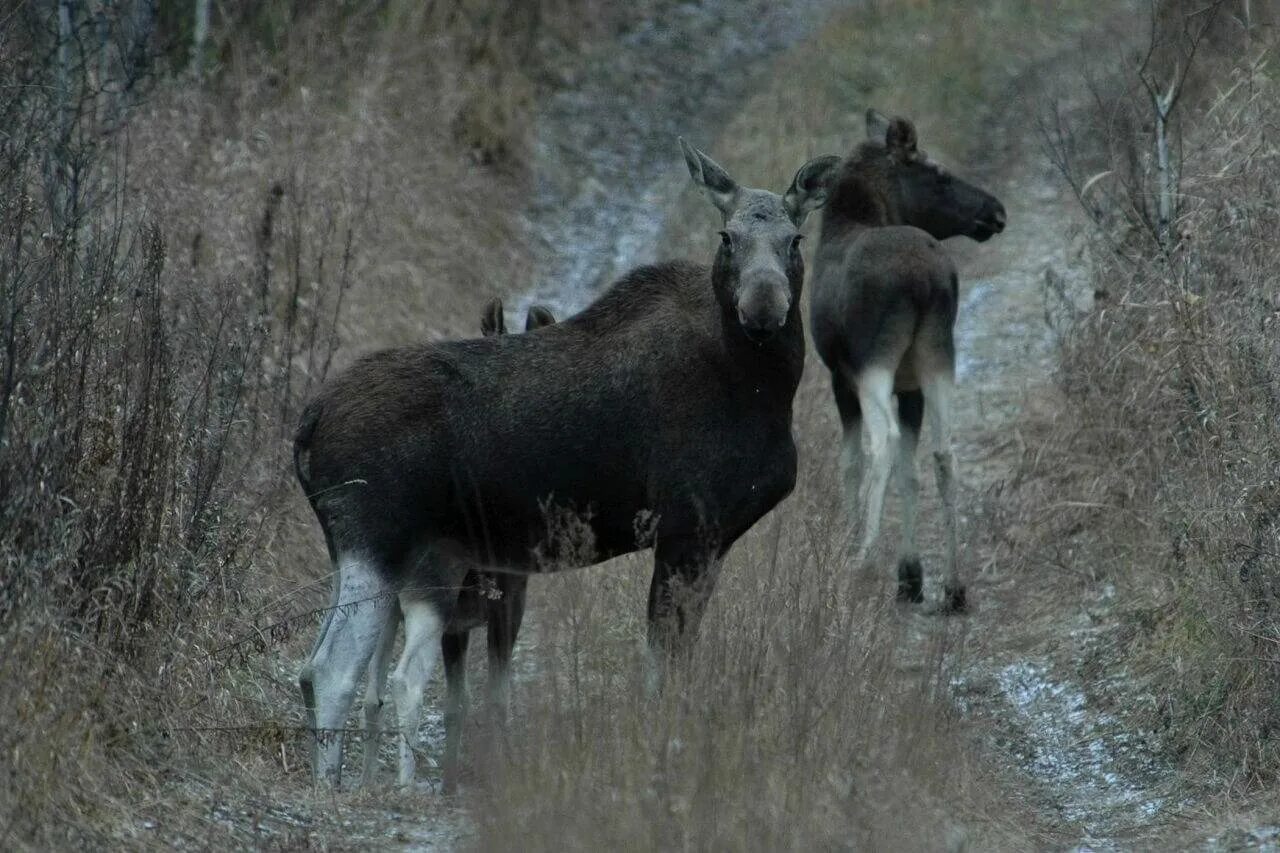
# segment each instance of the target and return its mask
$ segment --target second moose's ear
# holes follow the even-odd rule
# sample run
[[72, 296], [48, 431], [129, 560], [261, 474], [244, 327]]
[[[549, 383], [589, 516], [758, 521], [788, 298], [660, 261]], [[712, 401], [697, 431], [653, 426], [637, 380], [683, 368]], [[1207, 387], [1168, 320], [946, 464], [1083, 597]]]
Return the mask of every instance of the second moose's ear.
[[726, 171], [707, 155], [687, 143], [682, 137], [678, 139], [691, 176], [695, 184], [699, 186], [721, 213], [726, 223], [731, 218], [738, 205], [739, 187]]
[[841, 162], [841, 158], [833, 155], [824, 155], [811, 160], [799, 169], [790, 186], [783, 196], [783, 202], [788, 214], [797, 228], [801, 226], [809, 213], [825, 204], [835, 179], [836, 172]]
[[885, 145], [890, 154], [899, 159], [906, 160], [914, 158], [917, 153], [917, 135], [915, 127], [908, 119], [897, 117], [892, 119], [874, 109], [868, 109], [866, 115], [867, 140]]
[[487, 337], [506, 334], [503, 310], [504, 308], [501, 298], [493, 298], [485, 307], [481, 320], [481, 330], [482, 336]]
[[555, 318], [550, 309], [543, 305], [537, 304], [530, 306], [527, 312], [525, 330], [526, 332], [554, 324]]

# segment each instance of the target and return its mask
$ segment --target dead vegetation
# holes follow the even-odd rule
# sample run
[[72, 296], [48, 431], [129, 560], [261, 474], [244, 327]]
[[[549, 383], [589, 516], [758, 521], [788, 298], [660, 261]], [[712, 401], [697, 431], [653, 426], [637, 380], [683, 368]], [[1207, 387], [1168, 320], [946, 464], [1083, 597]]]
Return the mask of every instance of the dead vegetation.
[[[1136, 722], [1158, 731], [1186, 763], [1209, 770], [1210, 785], [1243, 793], [1273, 779], [1280, 766], [1275, 737], [1280, 721], [1280, 624], [1276, 612], [1280, 582], [1280, 297], [1275, 280], [1278, 193], [1275, 140], [1280, 100], [1269, 70], [1274, 44], [1274, 3], [1157, 3], [1134, 65], [1090, 67], [1092, 104], [1068, 116], [1052, 115], [1046, 124], [1048, 148], [1094, 221], [1089, 240], [1094, 299], [1088, 310], [1069, 310], [1061, 326], [1060, 409], [1029, 448], [1007, 501], [1009, 546], [1026, 564], [1054, 563], [1069, 549], [1086, 582], [1117, 583], [1131, 603], [1121, 664], [1140, 679], [1147, 697]], [[1156, 112], [1181, 79], [1184, 85], [1166, 129]]]

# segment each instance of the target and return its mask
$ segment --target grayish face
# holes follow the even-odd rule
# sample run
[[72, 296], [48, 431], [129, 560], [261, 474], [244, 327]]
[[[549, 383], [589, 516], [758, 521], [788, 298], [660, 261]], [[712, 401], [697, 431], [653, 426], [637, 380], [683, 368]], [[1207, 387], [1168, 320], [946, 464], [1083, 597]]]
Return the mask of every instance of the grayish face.
[[803, 166], [784, 195], [740, 186], [719, 165], [681, 139], [681, 144], [692, 178], [722, 214], [724, 226], [713, 268], [713, 280], [721, 307], [732, 310], [745, 336], [758, 343], [769, 339], [786, 324], [799, 294], [804, 272], [799, 246], [801, 237], [799, 229], [807, 215], [826, 200], [828, 183], [840, 158], [820, 157]]
[[803, 274], [803, 262], [800, 256], [801, 234], [786, 210], [780, 196], [763, 190], [741, 189], [737, 207], [725, 223], [716, 262], [735, 284], [733, 298], [738, 320], [746, 334], [754, 340], [765, 340], [785, 324], [793, 301], [792, 275]]

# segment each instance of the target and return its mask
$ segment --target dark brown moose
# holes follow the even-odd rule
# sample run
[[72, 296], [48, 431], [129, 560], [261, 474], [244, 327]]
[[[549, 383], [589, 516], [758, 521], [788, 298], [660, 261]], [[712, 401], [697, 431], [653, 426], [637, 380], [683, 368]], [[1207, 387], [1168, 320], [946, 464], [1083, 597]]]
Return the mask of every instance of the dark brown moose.
[[669, 655], [684, 649], [694, 636], [722, 559], [735, 540], [793, 490], [797, 452], [791, 432], [792, 401], [801, 375], [805, 346], [799, 306], [804, 272], [797, 231], [808, 213], [823, 203], [834, 156], [803, 165], [784, 195], [739, 186], [712, 159], [681, 142], [692, 177], [723, 215], [723, 232], [712, 266], [674, 261], [632, 270], [581, 313], [533, 333], [411, 346], [368, 355], [327, 386], [305, 411], [294, 443], [297, 469], [328, 543], [336, 577], [332, 605], [299, 680], [314, 740], [313, 767], [318, 781], [340, 782], [343, 728], [358, 680], [373, 656], [396, 601], [404, 614], [405, 647], [389, 683], [399, 723], [400, 783], [414, 779], [413, 745], [423, 694], [467, 574], [477, 570], [525, 575], [595, 562], [651, 546], [655, 555], [648, 609], [651, 648]]
[[[884, 497], [895, 456], [904, 505], [898, 593], [901, 600], [923, 601], [923, 573], [916, 546], [916, 506], [919, 488], [914, 457], [925, 413], [929, 414], [939, 491], [943, 499], [948, 557], [942, 609], [951, 611], [965, 609], [965, 589], [958, 570], [954, 458], [951, 445], [958, 279], [955, 266], [938, 240], [963, 235], [982, 242], [1005, 229], [1005, 209], [995, 197], [955, 177], [918, 148], [915, 126], [903, 117], [890, 120], [873, 110], [867, 113], [867, 138], [839, 166], [824, 210], [815, 261], [810, 323], [816, 349], [831, 373], [832, 387], [843, 425], [845, 494], [851, 505], [856, 494], [864, 516], [857, 562], [863, 563], [878, 533]], [[871, 463], [864, 479], [863, 456]]]

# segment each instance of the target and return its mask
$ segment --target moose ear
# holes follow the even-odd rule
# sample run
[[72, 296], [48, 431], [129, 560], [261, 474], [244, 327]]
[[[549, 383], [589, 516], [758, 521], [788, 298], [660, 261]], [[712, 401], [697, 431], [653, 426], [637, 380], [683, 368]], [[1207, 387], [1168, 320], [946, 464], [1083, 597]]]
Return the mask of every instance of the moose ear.
[[553, 313], [545, 306], [536, 304], [529, 307], [526, 318], [525, 330], [526, 332], [547, 326], [552, 325], [556, 322]]
[[887, 130], [885, 140], [889, 151], [901, 159], [913, 159], [917, 153], [917, 136], [915, 126], [908, 120], [897, 116], [891, 122]]
[[835, 179], [837, 169], [842, 161], [840, 157], [832, 155], [826, 155], [815, 158], [802, 166], [796, 174], [790, 186], [783, 196], [783, 202], [788, 214], [797, 228], [801, 226], [809, 213], [825, 204]]
[[726, 222], [730, 219], [737, 206], [739, 193], [739, 187], [726, 171], [705, 154], [687, 143], [682, 137], [678, 139], [690, 173], [693, 180], [721, 212]]
[[872, 108], [867, 110], [865, 120], [868, 141], [885, 145], [890, 123], [890, 119], [878, 110]]
[[487, 337], [498, 335], [502, 335], [506, 333], [503, 311], [503, 301], [499, 298], [494, 298], [486, 305], [481, 320], [481, 330], [482, 336]]

